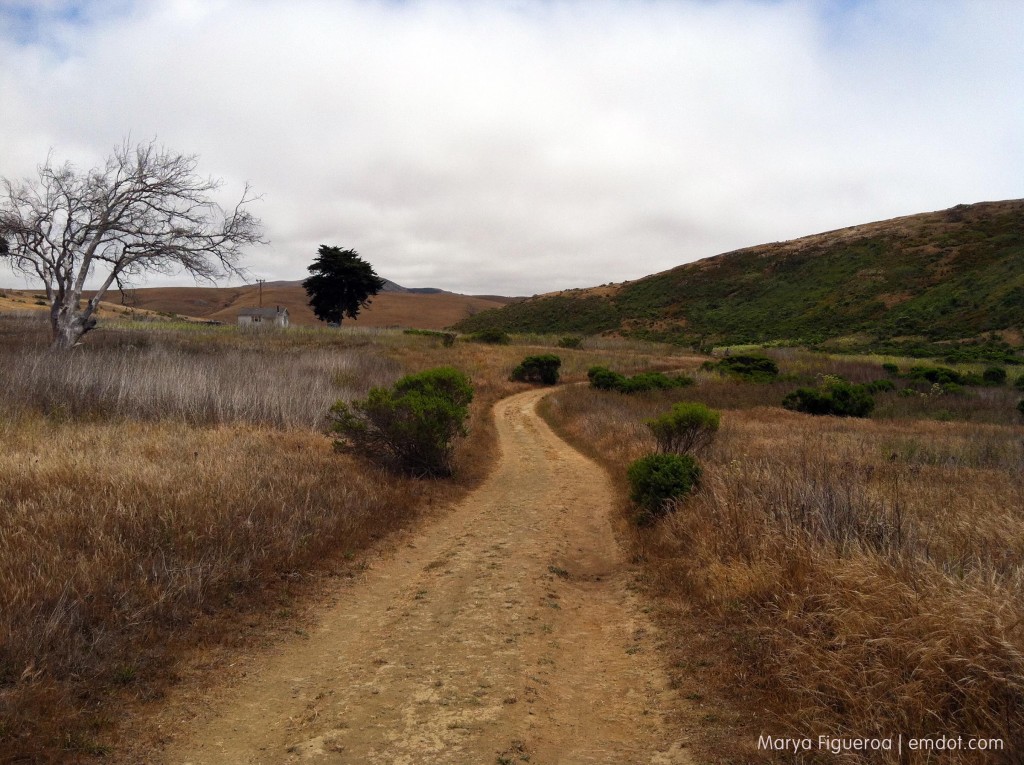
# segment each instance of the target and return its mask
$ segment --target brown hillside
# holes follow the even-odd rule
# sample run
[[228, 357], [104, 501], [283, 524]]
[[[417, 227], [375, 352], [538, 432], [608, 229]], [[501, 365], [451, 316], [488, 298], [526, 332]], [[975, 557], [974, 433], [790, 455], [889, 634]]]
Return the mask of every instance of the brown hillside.
[[[362, 311], [355, 325], [367, 327], [407, 327], [427, 329], [442, 329], [483, 310], [501, 307], [508, 302], [507, 298], [470, 296], [444, 292], [425, 294], [405, 292], [383, 292], [372, 299], [370, 306]], [[247, 285], [238, 287], [159, 287], [130, 290], [125, 297], [126, 304], [153, 311], [234, 323], [240, 309], [260, 305], [258, 287]], [[308, 306], [307, 297], [301, 286], [293, 285], [274, 286], [264, 285], [261, 298], [264, 306], [282, 306], [288, 309], [291, 323], [301, 326], [321, 326]], [[110, 302], [119, 303], [122, 296], [115, 292], [107, 296]]]
[[[45, 304], [44, 293], [37, 290], [23, 290], [1, 289], [0, 294], [0, 314], [14, 314], [27, 311], [43, 313], [49, 311], [49, 306]], [[130, 314], [148, 319], [164, 319], [156, 311], [142, 308], [134, 309], [121, 305], [115, 294], [113, 302], [107, 301], [101, 301], [94, 315], [99, 319], [121, 317]]]

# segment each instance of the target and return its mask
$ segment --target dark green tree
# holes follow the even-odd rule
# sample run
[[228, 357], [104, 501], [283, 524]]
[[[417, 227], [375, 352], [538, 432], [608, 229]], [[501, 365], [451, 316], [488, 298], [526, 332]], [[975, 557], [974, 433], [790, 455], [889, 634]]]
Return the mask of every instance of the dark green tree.
[[339, 325], [344, 317], [355, 319], [361, 309], [369, 305], [369, 298], [377, 294], [385, 284], [385, 280], [377, 276], [371, 265], [362, 259], [355, 250], [322, 245], [318, 248], [318, 256], [307, 269], [312, 275], [303, 281], [303, 286], [310, 299], [309, 303], [318, 319]]

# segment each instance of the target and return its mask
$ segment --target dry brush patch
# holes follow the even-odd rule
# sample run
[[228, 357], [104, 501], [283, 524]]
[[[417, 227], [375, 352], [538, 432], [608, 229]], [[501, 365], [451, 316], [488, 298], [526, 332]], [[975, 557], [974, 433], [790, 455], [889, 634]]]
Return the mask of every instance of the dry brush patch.
[[[757, 721], [764, 732], [784, 736], [961, 736], [1002, 738], [1007, 750], [988, 759], [974, 752], [862, 756], [863, 762], [1012, 762], [1024, 749], [1024, 445], [1019, 427], [963, 422], [815, 418], [765, 406], [725, 411], [718, 439], [705, 458], [702, 487], [653, 530], [634, 535], [636, 550], [646, 561], [653, 589], [689, 618], [694, 610], [709, 628], [729, 636], [727, 685], [752, 692], [751, 719], [767, 699], [771, 710]], [[548, 415], [574, 441], [587, 444], [616, 475], [654, 444], [638, 423], [668, 407], [669, 401], [631, 398], [578, 388], [559, 391], [549, 398]], [[758, 757], [749, 730], [734, 744], [748, 759]], [[702, 399], [700, 386], [669, 397]]]
[[0, 358], [0, 386], [5, 391], [1, 405], [7, 410], [37, 411], [65, 419], [118, 417], [136, 420], [176, 420], [202, 425], [239, 422], [282, 428], [315, 428], [323, 423], [325, 411], [339, 398], [350, 399], [364, 394], [371, 386], [388, 384], [396, 378], [401, 367], [393, 359], [356, 350], [338, 351], [316, 349], [293, 352], [264, 353], [257, 350], [230, 349], [216, 353], [195, 353], [172, 347], [126, 347], [77, 350], [63, 357], [46, 350], [35, 350]]
[[254, 608], [281, 577], [296, 576], [322, 560], [360, 549], [407, 520], [428, 494], [444, 496], [444, 488], [372, 473], [366, 467], [334, 453], [328, 441], [313, 432], [267, 430], [238, 425], [199, 429], [178, 423], [61, 423], [27, 416], [0, 427], [5, 446], [0, 469], [5, 478], [0, 493], [0, 753], [43, 758], [56, 746], [81, 752], [95, 747], [94, 730], [111, 712], [104, 700], [117, 688], [138, 695], [159, 687], [174, 641], [186, 641], [198, 618], [245, 602]]
[[[84, 345], [63, 356], [46, 352], [46, 325], [34, 316], [0, 318], [0, 435], [6, 448], [0, 458], [0, 530], [0, 759], [48, 760], [102, 753], [135, 703], [158, 696], [175, 675], [175, 662], [197, 642], [233, 640], [235, 614], [273, 611], [289, 589], [328, 562], [365, 549], [424, 508], [456, 496], [479, 481], [492, 465], [496, 444], [489, 406], [498, 398], [526, 387], [507, 378], [528, 346], [495, 347], [461, 342], [448, 349], [435, 339], [382, 330], [306, 330], [247, 334], [230, 327], [132, 323], [96, 330]], [[470, 436], [458, 445], [456, 480], [427, 483], [383, 473], [370, 464], [337, 454], [323, 431], [332, 402], [364, 397], [371, 386], [392, 384], [401, 374], [449, 364], [470, 373], [477, 391], [470, 412]], [[599, 350], [566, 352], [570, 369], [582, 377], [588, 364], [612, 362], [632, 371], [658, 363], [630, 346], [611, 343]]]
[[0, 683], [0, 758], [53, 759], [101, 751], [122, 698], [152, 696], [172, 674], [173, 660], [205, 629], [213, 641], [226, 637], [227, 614], [240, 607], [256, 611], [273, 608], [280, 586], [329, 560], [364, 549], [427, 504], [463, 489], [483, 473], [491, 449], [485, 411], [480, 410], [461, 482], [423, 483], [384, 474], [366, 464], [338, 455], [320, 429], [334, 400], [362, 396], [371, 386], [392, 383], [404, 366], [385, 349], [349, 338], [287, 345], [281, 338], [229, 336], [219, 330], [99, 333], [99, 341], [57, 356], [40, 348], [37, 322], [17, 318], [0, 323], [0, 434], [6, 449], [0, 457]]

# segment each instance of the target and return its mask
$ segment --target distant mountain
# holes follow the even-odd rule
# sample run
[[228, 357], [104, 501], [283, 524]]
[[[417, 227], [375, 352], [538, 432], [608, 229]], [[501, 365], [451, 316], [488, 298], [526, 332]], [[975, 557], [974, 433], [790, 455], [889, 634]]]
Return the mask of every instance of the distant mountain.
[[[459, 294], [436, 288], [410, 288], [404, 287], [388, 279], [384, 279], [385, 284], [381, 292], [393, 292], [419, 294]], [[264, 287], [302, 287], [302, 280], [295, 280], [291, 281], [279, 281], [265, 282]], [[493, 297], [499, 302], [504, 301], [505, 298], [498, 296], [479, 296], [482, 297]]]
[[[270, 281], [264, 282], [264, 287], [301, 287], [303, 280], [281, 280], [277, 281]], [[390, 280], [384, 279], [385, 284], [381, 291], [388, 292], [407, 292], [414, 291], [404, 287]], [[431, 288], [425, 288], [420, 291], [429, 292], [441, 292], [442, 290]], [[250, 286], [258, 286], [256, 285], [247, 285]]]
[[1024, 199], [974, 204], [846, 228], [790, 241], [747, 248], [690, 263], [634, 281], [599, 288], [570, 290], [543, 295], [464, 319], [455, 326], [466, 332], [495, 327], [508, 331], [602, 333], [606, 332], [700, 346], [769, 342], [856, 347], [920, 349], [940, 344], [964, 346], [964, 341], [1006, 349], [1024, 347]]

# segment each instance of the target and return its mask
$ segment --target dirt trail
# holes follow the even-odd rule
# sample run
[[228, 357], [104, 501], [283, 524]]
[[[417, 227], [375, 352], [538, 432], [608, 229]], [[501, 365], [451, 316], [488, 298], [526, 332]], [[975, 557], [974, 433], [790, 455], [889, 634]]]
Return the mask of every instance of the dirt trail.
[[177, 731], [164, 760], [169, 763], [260, 763], [445, 764], [529, 763], [674, 764], [691, 762], [681, 736], [669, 723], [670, 693], [658, 662], [655, 631], [630, 588], [631, 573], [616, 544], [608, 518], [613, 494], [604, 471], [556, 437], [534, 411], [545, 391], [531, 391], [500, 401], [495, 411], [503, 457], [488, 481], [442, 518], [429, 523], [398, 551], [374, 563], [361, 582], [343, 592], [310, 635], [279, 647], [238, 683], [211, 702], [198, 721]]

